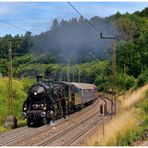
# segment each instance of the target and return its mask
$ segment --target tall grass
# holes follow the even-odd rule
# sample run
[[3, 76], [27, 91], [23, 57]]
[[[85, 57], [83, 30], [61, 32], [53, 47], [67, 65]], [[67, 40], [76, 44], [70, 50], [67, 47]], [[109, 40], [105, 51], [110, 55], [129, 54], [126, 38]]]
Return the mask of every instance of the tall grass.
[[[13, 103], [12, 107], [13, 111], [13, 115], [15, 115], [20, 121], [21, 117], [22, 109], [22, 105], [24, 101], [26, 98], [26, 94], [28, 87], [34, 83], [34, 80], [32, 80], [25, 78], [27, 79], [19, 80], [13, 79], [13, 89], [12, 87], [13, 95]], [[6, 78], [0, 78], [0, 125], [2, 125], [3, 124], [5, 119], [8, 114], [8, 78], [4, 77]]]
[[144, 86], [135, 91], [124, 100], [122, 100], [122, 108], [128, 108], [134, 105], [143, 99], [145, 95], [145, 93], [148, 89], [148, 84]]
[[148, 89], [148, 85], [145, 85], [145, 86], [132, 93], [133, 94], [129, 95], [127, 99], [123, 100], [122, 101], [121, 110], [119, 114], [105, 125], [105, 129], [104, 138], [103, 136], [102, 129], [100, 129], [100, 127], [97, 128], [94, 134], [90, 137], [88, 139], [86, 143], [86, 145], [95, 145], [106, 146], [125, 145], [129, 145], [131, 144], [133, 139], [138, 137], [138, 135], [141, 135], [143, 131], [143, 129], [138, 127], [143, 118], [144, 112], [143, 110], [138, 108], [136, 109], [135, 110], [134, 105], [141, 101], [145, 96], [145, 91], [146, 93]]
[[[104, 137], [101, 129], [97, 129], [99, 130], [94, 134], [92, 138], [91, 138], [87, 141], [87, 145], [104, 146], [114, 146], [119, 145], [119, 138], [124, 137], [128, 134], [126, 133], [131, 133], [134, 129], [138, 127], [138, 123], [140, 119], [140, 111], [138, 110], [133, 109], [129, 111], [125, 111], [124, 113], [120, 114], [105, 125], [105, 128]], [[127, 145], [127, 143], [122, 143], [122, 145]]]

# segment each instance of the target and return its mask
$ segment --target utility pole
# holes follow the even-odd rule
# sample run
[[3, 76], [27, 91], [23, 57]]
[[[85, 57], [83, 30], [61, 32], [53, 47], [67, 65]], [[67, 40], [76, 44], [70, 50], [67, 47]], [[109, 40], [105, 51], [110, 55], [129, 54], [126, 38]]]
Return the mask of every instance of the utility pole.
[[126, 65], [124, 63], [124, 90], [123, 99], [127, 98], [126, 97]]
[[73, 70], [73, 83], [75, 81], [75, 77], [74, 72]]
[[100, 33], [100, 38], [103, 39], [107, 39], [111, 40], [109, 39], [113, 40], [112, 45], [112, 94], [115, 105], [115, 116], [117, 111], [117, 106], [116, 91], [116, 38], [114, 37], [104, 37], [102, 33]]
[[80, 66], [78, 69], [78, 81], [80, 84]]
[[[72, 80], [74, 83], [75, 79], [75, 72], [74, 74], [75, 70], [74, 72], [74, 67], [72, 69]], [[72, 57], [71, 61], [73, 62], [70, 62], [74, 65], [74, 60], [75, 60], [72, 56], [71, 59]]]
[[68, 58], [68, 63], [67, 67], [68, 65], [67, 69], [68, 67], [67, 74], [67, 81], [70, 82], [70, 58]]
[[104, 123], [105, 113], [105, 104], [103, 104], [103, 139], [104, 141], [105, 133], [105, 127]]
[[107, 112], [107, 101], [105, 99], [101, 98], [99, 99], [103, 100], [103, 102], [100, 106], [100, 114], [104, 115], [103, 116], [103, 120], [102, 129], [103, 135], [103, 139], [104, 141], [105, 133], [105, 126], [104, 121], [105, 115]]
[[[4, 126], [8, 128], [10, 127], [13, 128], [17, 127], [17, 120], [15, 116], [13, 116], [13, 90], [12, 92], [13, 84], [12, 80], [13, 78], [13, 72], [12, 59], [12, 55], [14, 54], [18, 55], [16, 54], [20, 55], [17, 53], [12, 53], [12, 43], [12, 39], [8, 41], [8, 64], [9, 62], [8, 67], [8, 116], [7, 116], [5, 121]], [[17, 42], [23, 39], [13, 39], [14, 41], [18, 41], [16, 42], [19, 43]], [[18, 45], [17, 43], [17, 47]]]
[[12, 92], [12, 74], [13, 76], [12, 71], [12, 43], [13, 42], [9, 41], [8, 54], [9, 67], [8, 68], [9, 74], [8, 89], [8, 114], [11, 115], [12, 115], [12, 105], [13, 107], [12, 102], [13, 97]]
[[59, 81], [62, 81], [62, 74], [60, 70], [60, 74]]
[[112, 44], [113, 48], [112, 51], [113, 49], [112, 58], [112, 68], [113, 82], [113, 98], [115, 101], [115, 114], [116, 116], [117, 109], [117, 105], [116, 92], [116, 41], [114, 38], [113, 42], [113, 46]]

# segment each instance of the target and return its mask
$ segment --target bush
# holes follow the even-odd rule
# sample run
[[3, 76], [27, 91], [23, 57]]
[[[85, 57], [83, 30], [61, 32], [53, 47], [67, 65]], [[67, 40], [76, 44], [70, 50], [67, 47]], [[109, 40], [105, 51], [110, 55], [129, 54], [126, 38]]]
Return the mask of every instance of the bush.
[[130, 89], [131, 87], [135, 86], [136, 82], [134, 77], [132, 76], [128, 76], [126, 79], [125, 86], [126, 90]]
[[[13, 94], [13, 102], [12, 100], [13, 104], [12, 108], [13, 110], [13, 114], [18, 118], [16, 119], [21, 119], [22, 106], [24, 101], [25, 100], [27, 95], [26, 93], [28, 89], [34, 82], [34, 80], [31, 80], [27, 78], [24, 79], [20, 81], [15, 79], [13, 79], [13, 90], [12, 88]], [[8, 114], [8, 79], [6, 78], [0, 78], [0, 124], [2, 124], [3, 123], [5, 119]]]
[[147, 70], [143, 72], [139, 75], [137, 82], [138, 87], [140, 87], [146, 84], [147, 82], [148, 84], [148, 70]]

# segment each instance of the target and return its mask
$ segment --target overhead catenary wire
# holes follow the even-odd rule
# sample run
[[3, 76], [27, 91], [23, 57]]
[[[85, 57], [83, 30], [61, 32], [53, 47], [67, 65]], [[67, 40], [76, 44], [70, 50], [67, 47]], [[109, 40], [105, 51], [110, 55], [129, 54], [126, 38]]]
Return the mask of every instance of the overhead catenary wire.
[[109, 70], [112, 71], [112, 69], [106, 66], [104, 62], [97, 58], [90, 52], [88, 54], [92, 57], [97, 61], [103, 64], [104, 67]]
[[[73, 5], [71, 4], [73, 3], [67, 2], [79, 15], [80, 17], [84, 18], [87, 23], [97, 32], [98, 35], [99, 33], [99, 39], [102, 32], [93, 24], [80, 13], [77, 8]], [[104, 44], [108, 49], [109, 47], [108, 48], [106, 42], [103, 38]]]
[[7, 21], [0, 19], [0, 22], [2, 22], [9, 25], [22, 31], [28, 32], [26, 31], [29, 31], [23, 28], [13, 24]]
[[98, 32], [100, 36], [101, 31], [96, 28], [96, 26], [95, 26], [89, 21], [87, 21], [89, 20], [85, 18], [73, 5], [69, 2], [68, 3], [80, 16], [80, 17], [84, 18], [87, 23], [97, 31], [97, 34]]
[[[81, 14], [69, 1], [68, 3], [81, 17], [85, 18], [85, 20], [95, 31], [96, 29], [96, 31], [99, 35], [99, 37], [101, 32], [102, 31], [98, 30], [98, 27], [97, 29], [95, 25], [94, 25]], [[17, 25], [11, 23], [7, 21], [0, 19], [0, 21], [13, 27], [25, 32], [30, 32], [34, 35], [35, 35], [37, 34], [33, 32], [23, 28]], [[103, 40], [105, 44], [106, 47], [107, 45], [107, 43], [106, 45], [105, 40]], [[60, 44], [57, 42], [53, 41], [51, 42], [55, 42], [56, 44]], [[107, 48], [109, 48], [108, 46]]]
[[[17, 25], [11, 23], [7, 21], [0, 19], [0, 22], [4, 23], [13, 27], [17, 29], [25, 32], [29, 32], [34, 35], [35, 35], [37, 34], [33, 32], [25, 29]], [[61, 45], [59, 42], [54, 41], [50, 39], [50, 41], [55, 43], [56, 44]], [[43, 41], [44, 40], [47, 40], [49, 38], [45, 37], [43, 38], [42, 36]], [[62, 45], [63, 46], [67, 47], [68, 48], [70, 47], [66, 45]]]

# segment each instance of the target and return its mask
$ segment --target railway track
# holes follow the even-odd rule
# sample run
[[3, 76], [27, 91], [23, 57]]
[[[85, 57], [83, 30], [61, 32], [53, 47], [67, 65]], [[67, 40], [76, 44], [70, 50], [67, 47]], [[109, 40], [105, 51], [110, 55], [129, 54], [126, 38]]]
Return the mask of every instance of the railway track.
[[37, 128], [29, 128], [26, 126], [13, 130], [12, 131], [1, 134], [0, 135], [0, 146], [2, 146], [13, 143], [14, 141], [19, 140], [19, 139], [24, 137], [25, 136], [29, 134], [33, 134], [35, 132], [40, 131], [44, 128], [45, 128], [44, 126]]
[[53, 142], [59, 138], [62, 138], [60, 137], [68, 133], [69, 132], [70, 132], [79, 126], [85, 123], [86, 121], [95, 116], [98, 115], [99, 112], [97, 112], [93, 114], [94, 115], [89, 116], [85, 119], [84, 120], [79, 122], [67, 129], [61, 132], [54, 136], [49, 139], [46, 139], [45, 141], [38, 144], [36, 145], [39, 146], [45, 146]]
[[[98, 100], [93, 104], [83, 109], [82, 111], [74, 113], [76, 114], [72, 114], [66, 119], [62, 120], [58, 120], [56, 124], [53, 126], [48, 126], [48, 125], [37, 128], [28, 128], [27, 126], [16, 129], [6, 133], [0, 134], [0, 146], [9, 145], [9, 146], [24, 145], [22, 146], [28, 145], [35, 145], [39, 146], [54, 145], [58, 146], [59, 145], [61, 146], [72, 145], [74, 141], [78, 139], [86, 133], [95, 125], [102, 122], [102, 116], [98, 113], [100, 113], [98, 105]], [[60, 129], [62, 126], [66, 128], [61, 128], [61, 130], [53, 130], [53, 127], [58, 127], [55, 129]], [[77, 118], [79, 118], [80, 114], [82, 114], [84, 119], [81, 120], [82, 117], [81, 116], [79, 121]], [[32, 140], [36, 139], [36, 143], [34, 144], [33, 144]], [[48, 134], [49, 136], [44, 136], [46, 132], [51, 134]], [[88, 116], [87, 114], [89, 111], [91, 115]], [[37, 138], [38, 136], [42, 136], [42, 138]], [[45, 137], [48, 137], [46, 140]], [[40, 143], [37, 141], [41, 141]], [[66, 127], [71, 126], [68, 128]], [[85, 111], [85, 113], [82, 112]], [[83, 115], [84, 113], [85, 115], [85, 116]], [[72, 137], [70, 136], [71, 134], [72, 136]], [[28, 141], [29, 139], [29, 143]]]
[[[73, 142], [74, 144], [80, 137], [85, 136], [83, 135], [87, 133], [97, 124], [101, 124], [99, 123], [103, 122], [103, 117], [101, 118], [97, 118], [99, 119], [94, 120], [94, 122], [88, 126], [88, 127], [83, 130], [78, 133], [80, 134], [78, 134], [74, 137], [69, 140], [70, 141], [65, 142], [62, 146], [73, 146]], [[109, 114], [105, 116], [104, 119], [104, 120], [110, 116], [110, 114]]]
[[[5, 133], [0, 134], [0, 146], [9, 145], [9, 146], [15, 144], [13, 143], [17, 143], [17, 141], [21, 141], [22, 140], [26, 137], [32, 137], [32, 136], [40, 133], [44, 131], [44, 130], [48, 131], [46, 130], [51, 130], [52, 128], [52, 126], [48, 125], [43, 126], [38, 128], [31, 128], [26, 126], [15, 129]], [[69, 120], [73, 120], [71, 119], [74, 118], [78, 117], [80, 112], [77, 112], [74, 114], [69, 115], [66, 119], [62, 120], [57, 120], [54, 125], [54, 127], [58, 126], [60, 124], [62, 125], [63, 124]], [[83, 111], [88, 110], [93, 110], [92, 106], [93, 106], [95, 107], [98, 101], [97, 101], [91, 106], [87, 106], [89, 107], [83, 109]]]
[[[37, 144], [37, 146], [67, 146], [71, 145], [71, 144], [82, 136], [86, 133], [97, 124], [102, 121], [103, 121], [103, 118], [101, 114], [100, 116], [100, 111], [98, 111], [94, 113], [83, 120], [70, 127], [63, 131], [52, 137], [48, 138], [42, 142]], [[111, 114], [109, 113], [104, 117], [106, 118]]]

